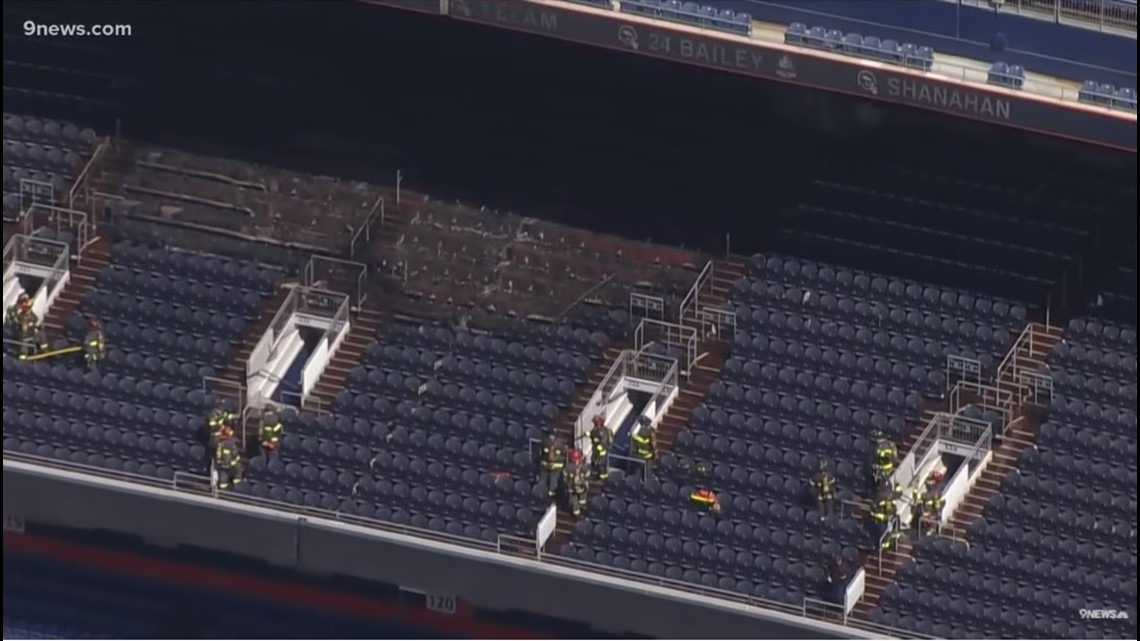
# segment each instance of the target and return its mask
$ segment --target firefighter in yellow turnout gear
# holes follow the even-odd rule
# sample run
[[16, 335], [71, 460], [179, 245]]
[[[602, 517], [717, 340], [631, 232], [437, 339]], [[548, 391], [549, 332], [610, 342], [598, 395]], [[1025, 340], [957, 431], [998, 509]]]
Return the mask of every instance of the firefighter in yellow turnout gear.
[[638, 424], [630, 438], [630, 447], [634, 458], [644, 462], [646, 474], [651, 477], [654, 472], [653, 468], [656, 458], [658, 445], [656, 428], [648, 417], [643, 416], [638, 418]]
[[241, 483], [243, 462], [240, 450], [231, 430], [227, 429], [219, 434], [220, 438], [215, 447], [214, 458], [214, 468], [217, 480], [217, 490], [227, 490]]
[[33, 308], [32, 299], [25, 293], [21, 293], [18, 297], [17, 302], [6, 311], [7, 320], [15, 326], [21, 343], [20, 356], [25, 358], [47, 350], [49, 346], [47, 338], [39, 319]]
[[259, 441], [261, 446], [265, 451], [270, 453], [276, 450], [280, 444], [283, 432], [283, 425], [277, 412], [271, 408], [267, 408], [261, 414], [259, 426]]
[[89, 369], [95, 369], [105, 356], [106, 352], [105, 336], [100, 321], [93, 317], [88, 318], [88, 330], [84, 339], [83, 350], [85, 363]]
[[212, 445], [216, 445], [220, 433], [228, 431], [232, 436], [233, 428], [233, 424], [236, 417], [234, 413], [227, 410], [220, 401], [207, 415], [207, 435]]
[[897, 447], [881, 432], [875, 432], [875, 443], [872, 464], [872, 474], [875, 487], [881, 487], [888, 484], [897, 467], [898, 459]]
[[583, 464], [583, 453], [576, 448], [569, 451], [567, 463], [563, 470], [563, 485], [565, 489], [568, 503], [572, 514], [577, 517], [581, 515], [585, 508], [589, 490], [588, 476]]
[[928, 534], [937, 529], [942, 516], [942, 511], [944, 504], [944, 499], [936, 483], [928, 481], [926, 485], [926, 489], [921, 499], [922, 511], [924, 517], [918, 525], [920, 534]]
[[812, 485], [816, 495], [817, 504], [820, 514], [820, 519], [823, 520], [831, 513], [834, 505], [836, 492], [836, 480], [834, 476], [830, 471], [827, 461], [820, 461], [819, 466], [819, 470], [816, 475], [812, 478]]
[[540, 455], [539, 470], [539, 482], [546, 490], [548, 497], [552, 499], [556, 497], [562, 471], [566, 464], [567, 452], [565, 445], [551, 433], [543, 438]]
[[603, 416], [598, 415], [593, 418], [593, 426], [590, 433], [590, 439], [592, 448], [591, 467], [594, 478], [598, 480], [605, 480], [608, 476], [608, 461], [609, 451], [612, 446], [613, 434], [605, 424]]
[[872, 530], [875, 546], [880, 545], [885, 550], [894, 546], [901, 537], [901, 533], [897, 509], [897, 502], [902, 488], [895, 486], [883, 486], [878, 489], [870, 507], [871, 512]]

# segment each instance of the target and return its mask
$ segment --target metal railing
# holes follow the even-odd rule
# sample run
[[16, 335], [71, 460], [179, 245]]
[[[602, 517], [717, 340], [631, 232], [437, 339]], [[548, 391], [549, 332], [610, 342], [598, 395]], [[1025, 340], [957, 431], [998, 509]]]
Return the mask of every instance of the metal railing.
[[236, 399], [237, 405], [236, 411], [240, 413], [246, 406], [246, 386], [240, 383], [212, 376], [207, 376], [203, 378], [202, 387], [203, 392], [207, 394], [212, 394], [218, 397]]
[[[877, 561], [878, 574], [882, 577], [883, 571], [883, 557], [887, 547], [886, 542], [891, 536], [893, 532], [901, 531], [901, 526], [900, 517], [896, 515], [891, 518], [878, 540]], [[896, 541], [892, 547], [897, 548], [898, 542]]]
[[[20, 461], [55, 469], [83, 473], [102, 478], [133, 483], [184, 494], [213, 495], [218, 500], [271, 509], [295, 515], [301, 518], [312, 517], [448, 544], [460, 545], [494, 554], [507, 554], [498, 538], [494, 544], [482, 540], [342, 513], [338, 511], [297, 505], [254, 496], [227, 492], [204, 492], [193, 489], [203, 483], [210, 483], [206, 476], [182, 472], [176, 473], [175, 477], [183, 482], [166, 480], [5, 450], [5, 460]], [[541, 562], [584, 571], [613, 578], [633, 581], [694, 595], [717, 599], [750, 607], [800, 616], [806, 615], [804, 607], [695, 584], [596, 564], [560, 556], [547, 554], [541, 556]], [[933, 638], [900, 629], [855, 619], [847, 619], [847, 626], [884, 637], [904, 639]], [[525, 538], [511, 535], [501, 535], [508, 542], [515, 538], [521, 543]], [[527, 541], [532, 548], [536, 542]]]
[[[639, 353], [637, 359], [639, 368], [644, 367], [652, 371], [646, 373], [658, 374], [661, 378], [649, 379], [658, 381], [658, 385], [650, 400], [653, 408], [655, 422], [668, 412], [675, 397], [674, 395], [678, 388], [678, 365], [676, 359], [659, 357], [651, 354]], [[641, 361], [647, 357], [652, 357], [646, 363]], [[663, 374], [660, 370], [663, 367], [667, 367]]]
[[337, 291], [334, 286], [338, 285], [347, 284], [352, 291], [342, 292], [348, 295], [352, 309], [359, 310], [366, 298], [365, 282], [367, 278], [368, 270], [367, 266], [363, 263], [326, 256], [314, 255], [307, 262], [303, 275], [303, 284], [306, 288], [315, 289], [325, 289]]
[[386, 208], [383, 196], [379, 196], [376, 200], [362, 224], [354, 233], [350, 241], [349, 252], [349, 257], [355, 259], [360, 251], [362, 242], [364, 247], [370, 246], [372, 238], [372, 228], [378, 221], [382, 227], [386, 220]]
[[955, 453], [977, 459], [983, 458], [992, 448], [993, 427], [988, 422], [959, 415], [951, 415], [948, 421], [940, 426], [939, 439], [950, 445], [949, 449], [955, 450]]
[[710, 296], [713, 283], [714, 262], [708, 261], [696, 277], [692, 286], [679, 305], [678, 314], [678, 320], [683, 323], [690, 319], [694, 321], [698, 319], [697, 313], [702, 305], [701, 299], [702, 293], [706, 297]]
[[[1050, 382], [1047, 385], [1050, 395], [1052, 390], [1051, 377], [1039, 371], [1045, 364], [1033, 357], [1039, 348], [1050, 344], [1042, 334], [1054, 329], [1048, 325], [1040, 326], [1035, 323], [1029, 323], [1025, 327], [999, 364], [994, 376], [1000, 385], [1006, 385], [1021, 386], [1023, 378], [1022, 373], [1036, 373], [1043, 378], [1049, 378]], [[1025, 390], [1016, 389], [1014, 391], [1020, 393]], [[1028, 366], [1022, 363], [1028, 360]]]
[[945, 378], [947, 391], [951, 391], [958, 381], [968, 381], [973, 383], [980, 384], [982, 380], [982, 367], [979, 360], [955, 355], [948, 355], [946, 361]]
[[535, 537], [528, 538], [520, 536], [500, 533], [497, 538], [496, 545], [496, 550], [499, 554], [518, 555], [524, 555], [536, 559], [540, 558], [540, 550]]
[[998, 3], [991, 0], [957, 0], [964, 5], [980, 7], [1004, 13], [1011, 13], [1038, 19], [1050, 19], [1054, 21], [1084, 28], [1121, 34], [1137, 32], [1137, 3], [1125, 0], [1004, 0]]
[[1021, 398], [1019, 400], [1020, 404], [1030, 404], [1045, 407], [1050, 405], [1053, 397], [1054, 383], [1051, 375], [1040, 372], [1023, 370], [1018, 372], [1015, 381], [1022, 392]]
[[23, 220], [23, 233], [28, 236], [34, 236], [38, 232], [49, 231], [58, 236], [68, 233], [73, 235], [74, 241], [70, 250], [74, 258], [81, 259], [82, 252], [95, 240], [90, 238], [88, 216], [85, 212], [47, 204], [35, 203], [25, 212]]
[[19, 264], [32, 265], [48, 271], [40, 286], [40, 290], [47, 292], [45, 301], [50, 304], [54, 295], [58, 294], [58, 289], [69, 274], [70, 266], [70, 248], [63, 242], [19, 234], [12, 237], [4, 248], [3, 268], [5, 275], [14, 264], [16, 273], [20, 272]]
[[[312, 394], [305, 394], [301, 391], [285, 390], [278, 389], [277, 392], [282, 400], [280, 404], [268, 399], [264, 401], [264, 405], [272, 405], [296, 411], [306, 411], [314, 413], [318, 416], [327, 415], [331, 413], [331, 411], [320, 398]], [[268, 380], [272, 380], [276, 377], [267, 376]], [[278, 378], [276, 382], [281, 382]]]
[[844, 605], [825, 600], [808, 597], [804, 597], [803, 602], [803, 616], [806, 618], [811, 618], [835, 622], [842, 624], [846, 624], [848, 617]]
[[998, 413], [1001, 418], [1003, 429], [1012, 421], [1019, 407], [1018, 394], [1005, 388], [986, 384], [975, 383], [963, 380], [958, 382], [950, 392], [950, 413], [956, 414], [969, 405], [976, 405], [984, 409]]
[[720, 338], [731, 341], [736, 334], [737, 320], [735, 311], [725, 310], [712, 307], [704, 307], [698, 311], [699, 328], [702, 338]]
[[599, 414], [603, 415], [617, 389], [618, 384], [624, 375], [624, 362], [628, 349], [612, 364], [579, 415], [575, 423], [574, 444], [581, 450], [588, 461], [592, 451], [589, 438], [593, 417]]
[[683, 350], [683, 357], [680, 361], [679, 372], [686, 378], [690, 376], [692, 368], [696, 364], [697, 356], [698, 330], [690, 326], [643, 318], [634, 331], [634, 346], [637, 351], [643, 351], [650, 343], [659, 342], [667, 346]]
[[67, 207], [71, 209], [77, 209], [77, 201], [80, 205], [87, 204], [91, 199], [90, 184], [97, 168], [107, 154], [111, 147], [110, 138], [104, 138], [98, 145], [95, 150], [73, 182], [68, 192]]
[[665, 317], [665, 303], [662, 297], [635, 292], [631, 292], [629, 303], [629, 317], [631, 326], [639, 323], [641, 319], [647, 318], [659, 321], [664, 321]]
[[55, 189], [53, 183], [27, 178], [22, 178], [19, 183], [20, 207], [25, 211], [36, 204], [52, 205], [56, 204]]

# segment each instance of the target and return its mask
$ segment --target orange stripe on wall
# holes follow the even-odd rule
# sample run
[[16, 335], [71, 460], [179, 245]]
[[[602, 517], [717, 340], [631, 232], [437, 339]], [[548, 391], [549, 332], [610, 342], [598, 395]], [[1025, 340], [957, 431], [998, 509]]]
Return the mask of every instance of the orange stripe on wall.
[[450, 615], [429, 611], [424, 608], [409, 605], [404, 607], [403, 616], [399, 617], [397, 605], [368, 599], [350, 593], [319, 588], [300, 582], [262, 579], [248, 574], [210, 568], [205, 568], [38, 536], [4, 531], [3, 542], [5, 550], [43, 556], [100, 570], [163, 582], [172, 582], [214, 592], [225, 591], [246, 594], [304, 608], [429, 629], [459, 638], [502, 639], [527, 639], [552, 638], [526, 629], [476, 620], [474, 607], [463, 601], [457, 602], [457, 613]]

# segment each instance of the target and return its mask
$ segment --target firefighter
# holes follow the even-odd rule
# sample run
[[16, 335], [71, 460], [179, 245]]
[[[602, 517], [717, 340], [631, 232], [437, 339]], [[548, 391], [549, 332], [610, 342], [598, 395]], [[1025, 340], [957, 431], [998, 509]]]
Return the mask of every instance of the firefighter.
[[88, 317], [88, 330], [84, 340], [84, 360], [88, 368], [95, 369], [105, 356], [106, 350], [104, 333], [100, 321], [94, 317]]
[[897, 466], [898, 453], [895, 445], [881, 432], [875, 432], [875, 448], [873, 456], [872, 469], [873, 479], [877, 487], [888, 483]]
[[638, 425], [631, 437], [631, 448], [635, 458], [644, 463], [646, 475], [650, 477], [653, 473], [653, 466], [657, 453], [657, 433], [651, 419], [642, 415], [638, 420]]
[[843, 605], [845, 601], [846, 591], [847, 585], [850, 579], [850, 573], [846, 563], [841, 554], [837, 554], [832, 560], [827, 572], [826, 580], [828, 596], [837, 604]]
[[594, 477], [598, 480], [605, 480], [608, 476], [608, 455], [613, 439], [613, 434], [605, 424], [603, 415], [598, 415], [593, 418], [593, 426], [590, 433], [590, 438], [592, 449], [591, 467]]
[[231, 431], [229, 437], [220, 440], [215, 449], [214, 464], [217, 477], [217, 488], [221, 490], [229, 489], [241, 483], [242, 479], [242, 459], [240, 451]]
[[912, 513], [911, 520], [911, 526], [917, 529], [919, 536], [923, 536], [923, 523], [925, 515], [925, 494], [923, 490], [923, 486], [921, 484], [914, 487], [911, 492]]
[[547, 492], [548, 497], [552, 499], [556, 496], [562, 471], [565, 466], [567, 455], [565, 445], [551, 433], [543, 438], [539, 467], [539, 478], [540, 482]]
[[271, 408], [267, 408], [261, 414], [259, 426], [259, 439], [261, 446], [267, 453], [271, 453], [276, 450], [280, 443], [283, 431], [283, 426], [279, 416], [275, 410]]
[[211, 442], [214, 442], [224, 427], [232, 433], [233, 426], [233, 422], [236, 418], [234, 414], [226, 409], [223, 404], [219, 401], [217, 405], [210, 411], [207, 417], [207, 434]]
[[936, 525], [940, 521], [944, 503], [944, 499], [942, 495], [938, 490], [936, 483], [928, 481], [926, 490], [922, 498], [923, 511], [925, 518], [924, 523], [920, 523], [920, 529], [924, 525], [929, 530], [935, 529]]
[[824, 520], [831, 513], [835, 500], [836, 484], [836, 480], [834, 476], [830, 471], [827, 461], [821, 460], [819, 464], [819, 470], [816, 475], [812, 478], [812, 485], [814, 489], [820, 514], [820, 520]]
[[871, 504], [871, 532], [874, 544], [878, 545], [881, 540], [884, 548], [894, 544], [899, 535], [897, 505], [899, 490], [897, 486], [887, 487], [879, 487]]
[[881, 538], [879, 545], [882, 551], [888, 551], [896, 546], [902, 535], [899, 519], [896, 515], [886, 523], [886, 528]]
[[720, 513], [721, 507], [718, 496], [712, 490], [705, 488], [696, 488], [690, 495], [690, 501], [704, 508], [713, 513]]
[[26, 293], [22, 292], [18, 296], [17, 301], [11, 305], [6, 310], [6, 317], [5, 322], [17, 327], [19, 324], [19, 319], [21, 314], [21, 310], [27, 306], [30, 306], [30, 299]]
[[587, 474], [583, 467], [583, 453], [578, 448], [574, 448], [569, 451], [566, 464], [562, 472], [563, 484], [572, 515], [576, 517], [581, 515], [585, 507], [588, 496], [589, 488]]
[[16, 326], [21, 346], [20, 356], [25, 357], [30, 356], [47, 349], [49, 345], [46, 336], [39, 319], [33, 308], [32, 299], [25, 293], [20, 293], [14, 311], [9, 308], [8, 315]]

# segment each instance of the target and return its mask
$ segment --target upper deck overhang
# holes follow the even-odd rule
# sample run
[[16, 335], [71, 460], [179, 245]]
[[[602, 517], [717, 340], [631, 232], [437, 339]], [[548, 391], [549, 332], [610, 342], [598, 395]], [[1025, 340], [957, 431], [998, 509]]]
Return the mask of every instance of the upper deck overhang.
[[782, 26], [756, 22], [751, 36], [738, 35], [556, 0], [363, 0], [369, 3], [449, 16], [459, 20], [706, 67], [768, 80], [919, 108], [954, 116], [1135, 153], [1137, 114], [1080, 102], [1078, 82], [1035, 75], [1019, 90], [986, 84], [986, 63], [936, 55], [936, 63], [930, 72], [782, 43]]

